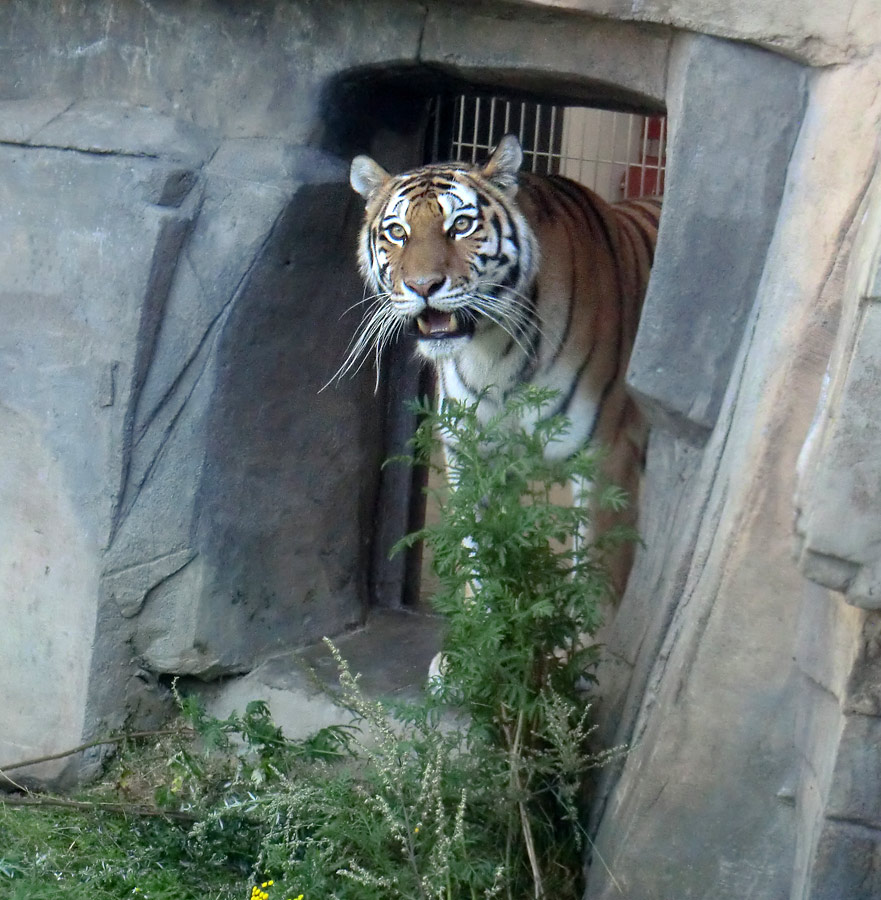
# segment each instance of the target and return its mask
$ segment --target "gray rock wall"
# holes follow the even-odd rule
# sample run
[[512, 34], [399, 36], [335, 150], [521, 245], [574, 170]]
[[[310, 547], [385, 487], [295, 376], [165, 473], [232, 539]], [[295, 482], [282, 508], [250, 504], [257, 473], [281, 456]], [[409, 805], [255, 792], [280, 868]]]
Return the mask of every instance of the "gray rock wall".
[[[860, 332], [849, 323], [863, 320], [881, 246], [874, 182], [879, 121], [878, 66], [858, 66], [809, 76], [807, 107], [789, 163], [780, 208], [751, 309], [714, 427], [702, 450], [664, 426], [651, 435], [645, 531], [650, 537], [607, 640], [611, 652], [602, 720], [609, 741], [627, 741], [632, 748], [618, 771], [605, 772], [595, 811], [600, 865], [592, 865], [588, 897], [776, 897], [868, 900], [878, 895], [877, 789], [874, 697], [878, 683], [876, 615], [844, 606], [845, 595], [818, 588], [806, 580], [792, 550], [810, 548], [810, 536], [793, 541], [796, 509], [807, 524], [812, 511], [841, 536], [848, 558], [870, 560], [865, 541], [844, 538], [871, 534], [862, 503], [851, 508], [820, 474], [825, 468], [861, 478], [877, 456], [851, 443], [833, 452], [825, 442], [850, 429], [869, 434], [876, 414], [848, 415], [830, 385], [847, 386], [873, 365], [873, 355], [853, 355]], [[860, 378], [866, 400], [878, 387]]]
[[773, 54], [704, 37], [675, 53], [667, 98], [673, 111], [666, 190], [675, 205], [675, 215], [663, 217], [656, 262], [627, 377], [628, 384], [653, 423], [701, 445], [716, 424], [748, 317], [752, 310], [781, 201], [790, 156], [801, 122], [806, 97], [804, 68]]
[[[38, 529], [71, 519], [76, 542], [55, 541], [46, 551], [46, 576], [79, 547], [80, 582], [45, 600], [46, 627], [24, 629], [34, 640], [47, 640], [59, 601], [86, 615], [70, 645], [89, 671], [90, 728], [125, 717], [122, 672], [133, 672], [133, 660], [151, 672], [208, 674], [244, 670], [269, 649], [300, 645], [362, 620], [366, 593], [366, 555], [381, 440], [368, 411], [376, 404], [367, 380], [320, 394], [348, 340], [337, 319], [359, 289], [353, 265], [336, 266], [328, 276], [316, 263], [354, 239], [355, 217], [344, 181], [345, 167], [322, 154], [273, 142], [227, 141], [132, 107], [93, 101], [72, 107], [22, 144], [3, 147], [6, 250], [3, 301], [4, 406], [21, 437], [9, 451], [10, 508]], [[20, 465], [36, 465], [24, 423], [51, 459], [40, 479], [55, 478], [64, 484], [61, 507], [26, 516]], [[30, 529], [13, 529], [5, 549], [18, 568], [35, 569], [27, 549]], [[59, 696], [61, 718], [75, 711]], [[7, 127], [20, 105], [4, 109]], [[306, 368], [304, 356], [324, 363]]]
[[[348, 158], [367, 149], [394, 168], [420, 161], [425, 98], [443, 85], [471, 83], [671, 113], [671, 169], [655, 275], [629, 378], [653, 420], [642, 521], [646, 547], [609, 629], [598, 714], [602, 739], [631, 746], [618, 765], [599, 774], [591, 825], [594, 844], [587, 897], [869, 900], [878, 896], [878, 588], [879, 558], [875, 323], [881, 238], [875, 154], [881, 119], [879, 27], [864, 4], [830, 4], [807, 17], [801, 0], [776, 5], [717, 4], [712, 15], [696, 0], [623, 7], [595, 0], [482, 4], [257, 0], [253, 3], [13, 0], [0, 8], [4, 77], [0, 87], [0, 586], [0, 694], [4, 701], [0, 763], [58, 750], [127, 722], [144, 724], [162, 713], [161, 678], [174, 673], [209, 678], [249, 671], [274, 654], [347, 629], [401, 587], [401, 564], [383, 562], [397, 524], [376, 509], [407, 511], [411, 483], [379, 472], [379, 460], [405, 438], [398, 406], [417, 381], [404, 349], [387, 371], [393, 387], [374, 396], [372, 375], [320, 392], [340, 361], [355, 322], [339, 316], [361, 296], [352, 250], [361, 208], [345, 184]], [[669, 23], [701, 32], [739, 36], [833, 68], [813, 70], [756, 48], [674, 30]], [[41, 766], [23, 776], [58, 782], [88, 773], [96, 758]]]
[[[5, 538], [2, 584], [10, 657], [15, 646], [45, 674], [39, 699], [13, 668], [3, 670], [3, 692], [14, 718], [4, 729], [2, 757], [12, 760], [61, 749], [154, 709], [155, 677], [162, 673], [219, 674], [245, 670], [271, 649], [303, 645], [364, 620], [378, 463], [384, 451], [371, 379], [319, 394], [343, 353], [349, 334], [338, 318], [361, 291], [351, 256], [338, 260], [340, 246], [353, 246], [358, 218], [343, 159], [278, 137], [240, 137], [218, 113], [235, 99], [195, 94], [188, 112], [180, 101], [131, 102], [162, 86], [142, 83], [130, 42], [177, 41], [173, 30], [200, 11], [183, 8], [144, 31], [135, 10], [117, 20], [118, 33], [92, 41], [100, 17], [92, 4], [59, 45], [41, 49], [54, 63], [35, 75], [28, 56], [60, 38], [53, 9], [23, 4], [5, 8], [17, 94], [26, 80], [37, 97], [0, 102], [4, 248], [0, 350], [7, 464], [2, 472]], [[230, 21], [244, 44], [268, 26], [260, 15]], [[259, 130], [293, 134], [288, 105], [275, 121], [265, 109]], [[170, 51], [162, 57], [169, 66], [194, 64]], [[164, 67], [165, 76], [190, 86], [194, 79]], [[53, 728], [31, 714], [38, 698]], [[41, 777], [58, 776], [61, 764], [42, 768]], [[314, 95], [309, 128], [317, 128]], [[71, 100], [71, 86], [85, 97]]]
[[[879, 658], [879, 572], [881, 568], [881, 472], [877, 445], [879, 376], [881, 372], [878, 341], [872, 338], [877, 329], [881, 244], [881, 180], [876, 157], [864, 169], [861, 197], [843, 231], [842, 251], [830, 278], [842, 296], [840, 322], [825, 372], [813, 420], [801, 453], [797, 473], [795, 553], [801, 572], [817, 584], [805, 591], [796, 653], [801, 686], [797, 743], [801, 774], [797, 798], [802, 813], [793, 897], [806, 900], [830, 900], [837, 897], [873, 898], [881, 893], [881, 816], [881, 792], [877, 750], [881, 736], [881, 665]], [[877, 108], [869, 107], [869, 125], [877, 130], [881, 123]], [[845, 88], [840, 86], [830, 99], [841, 99]]]

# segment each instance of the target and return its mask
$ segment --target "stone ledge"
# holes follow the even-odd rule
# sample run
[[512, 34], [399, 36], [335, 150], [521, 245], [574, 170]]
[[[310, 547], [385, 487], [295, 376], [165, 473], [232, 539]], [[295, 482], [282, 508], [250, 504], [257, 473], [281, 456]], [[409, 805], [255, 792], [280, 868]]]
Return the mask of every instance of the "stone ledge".
[[[321, 643], [298, 652], [281, 654], [271, 657], [245, 676], [202, 688], [199, 693], [205, 698], [209, 712], [218, 717], [228, 716], [234, 709], [241, 712], [251, 700], [260, 699], [268, 702], [274, 719], [289, 739], [305, 738], [319, 728], [350, 721], [351, 715], [333, 702], [330, 692], [337, 687], [336, 663], [325, 645]], [[367, 698], [416, 699], [422, 692], [431, 659], [440, 647], [442, 620], [436, 617], [401, 611], [375, 611], [365, 626], [333, 641], [354, 674], [360, 675], [359, 683]], [[391, 647], [394, 655], [394, 665], [389, 664]]]
[[542, 19], [508, 14], [504, 20], [486, 13], [472, 12], [468, 17], [468, 27], [463, 29], [462, 10], [429, 7], [419, 58], [423, 63], [441, 68], [457, 76], [497, 87], [501, 83], [511, 87], [534, 91], [553, 91], [558, 97], [567, 94], [578, 103], [611, 102], [642, 111], [661, 111], [664, 104], [670, 36], [669, 29], [602, 20], [553, 16]]

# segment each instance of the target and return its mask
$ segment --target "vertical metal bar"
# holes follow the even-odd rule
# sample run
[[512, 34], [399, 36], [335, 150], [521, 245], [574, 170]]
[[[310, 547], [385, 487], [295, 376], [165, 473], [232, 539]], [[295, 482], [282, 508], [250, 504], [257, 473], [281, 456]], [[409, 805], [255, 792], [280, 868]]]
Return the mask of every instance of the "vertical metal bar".
[[511, 105], [510, 101], [505, 101], [505, 111], [504, 132], [505, 134], [509, 133], [510, 125], [510, 121]]
[[578, 179], [581, 184], [586, 184], [584, 169], [586, 160], [586, 153], [585, 148], [587, 131], [588, 117], [587, 110], [582, 107], [582, 124], [579, 151], [579, 174]]
[[535, 124], [533, 138], [533, 149], [532, 172], [538, 172], [539, 145], [538, 143], [541, 111], [541, 104], [535, 104]]
[[611, 134], [610, 163], [608, 177], [608, 192], [607, 196], [611, 199], [618, 199], [619, 192], [616, 188], [615, 181], [615, 176], [617, 161], [617, 134], [620, 114], [613, 112], [611, 115]]
[[630, 113], [627, 117], [627, 149], [626, 153], [627, 161], [627, 167], [625, 177], [625, 182], [624, 199], [629, 199], [631, 195], [629, 187], [630, 181], [630, 172], [634, 162], [634, 152], [633, 131], [635, 116]]
[[434, 97], [434, 116], [432, 140], [432, 157], [431, 161], [435, 162], [439, 161], [440, 155], [440, 122], [442, 107], [442, 98], [439, 94]]
[[458, 162], [462, 157], [464, 120], [465, 116], [465, 99], [464, 95], [460, 95], [458, 101], [459, 106], [458, 123], [458, 138], [454, 157]]
[[572, 125], [571, 124], [571, 117], [568, 110], [564, 107], [559, 107], [560, 113], [562, 119], [562, 123], [560, 131], [559, 158], [559, 165], [557, 173], [563, 175], [567, 174], [568, 168], [567, 157]]
[[553, 145], [555, 132], [557, 107], [552, 104], [548, 140], [548, 150], [547, 173], [551, 174], [553, 170], [552, 162], [555, 157], [559, 158], [561, 154], [556, 153]]
[[595, 191], [599, 191], [600, 169], [600, 129], [597, 120], [596, 110], [591, 110], [590, 119], [593, 129], [591, 133], [591, 138], [593, 145], [590, 154], [590, 159], [593, 164], [593, 174], [590, 179], [590, 185]]
[[667, 133], [667, 119], [665, 115], [661, 120], [658, 151], [658, 165], [657, 188], [656, 193], [660, 195], [663, 194], [663, 190], [666, 172], [666, 155]]
[[488, 129], [488, 151], [492, 149], [497, 142], [494, 139], [495, 108], [496, 106], [497, 98], [493, 96], [490, 102], [489, 131]]
[[471, 162], [475, 163], [477, 158], [478, 132], [478, 127], [480, 115], [480, 96], [474, 98], [474, 123], [471, 147]]
[[640, 190], [639, 195], [643, 196], [645, 192], [646, 159], [648, 142], [649, 121], [648, 117], [643, 117], [643, 135], [642, 144], [641, 163]]

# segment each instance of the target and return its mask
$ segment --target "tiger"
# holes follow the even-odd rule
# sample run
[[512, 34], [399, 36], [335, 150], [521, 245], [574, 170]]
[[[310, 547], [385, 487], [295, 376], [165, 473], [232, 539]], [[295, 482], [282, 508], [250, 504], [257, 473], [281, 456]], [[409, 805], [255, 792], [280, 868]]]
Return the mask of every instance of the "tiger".
[[[556, 401], [540, 415], [563, 414], [572, 423], [566, 438], [552, 444], [547, 453], [564, 456], [595, 442], [603, 448], [602, 477], [625, 490], [631, 499], [625, 512], [595, 510], [593, 529], [597, 534], [616, 524], [634, 525], [648, 431], [647, 423], [626, 388], [625, 378], [653, 259], [660, 215], [660, 200], [649, 198], [610, 204], [585, 187], [560, 175], [541, 176], [521, 171], [524, 153], [516, 136], [506, 134], [484, 164], [431, 164], [393, 176], [369, 156], [357, 156], [350, 165], [350, 185], [367, 203], [357, 245], [360, 270], [371, 299], [339, 375], [358, 366], [372, 349], [378, 359], [384, 347], [405, 331], [415, 338], [416, 350], [436, 371], [438, 397], [477, 405], [478, 420], [486, 422], [518, 387], [527, 384], [555, 391]], [[614, 591], [620, 596], [632, 565], [633, 545], [627, 541], [608, 563]]]

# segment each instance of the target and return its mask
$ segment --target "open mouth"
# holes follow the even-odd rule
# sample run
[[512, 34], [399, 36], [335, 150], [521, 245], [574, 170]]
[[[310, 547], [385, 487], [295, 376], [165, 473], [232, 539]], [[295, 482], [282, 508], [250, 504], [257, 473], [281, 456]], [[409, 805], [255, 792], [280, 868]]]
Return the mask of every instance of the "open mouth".
[[471, 316], [457, 314], [453, 312], [444, 312], [428, 307], [414, 319], [419, 339], [438, 340], [459, 337], [470, 336], [474, 329], [474, 324]]

